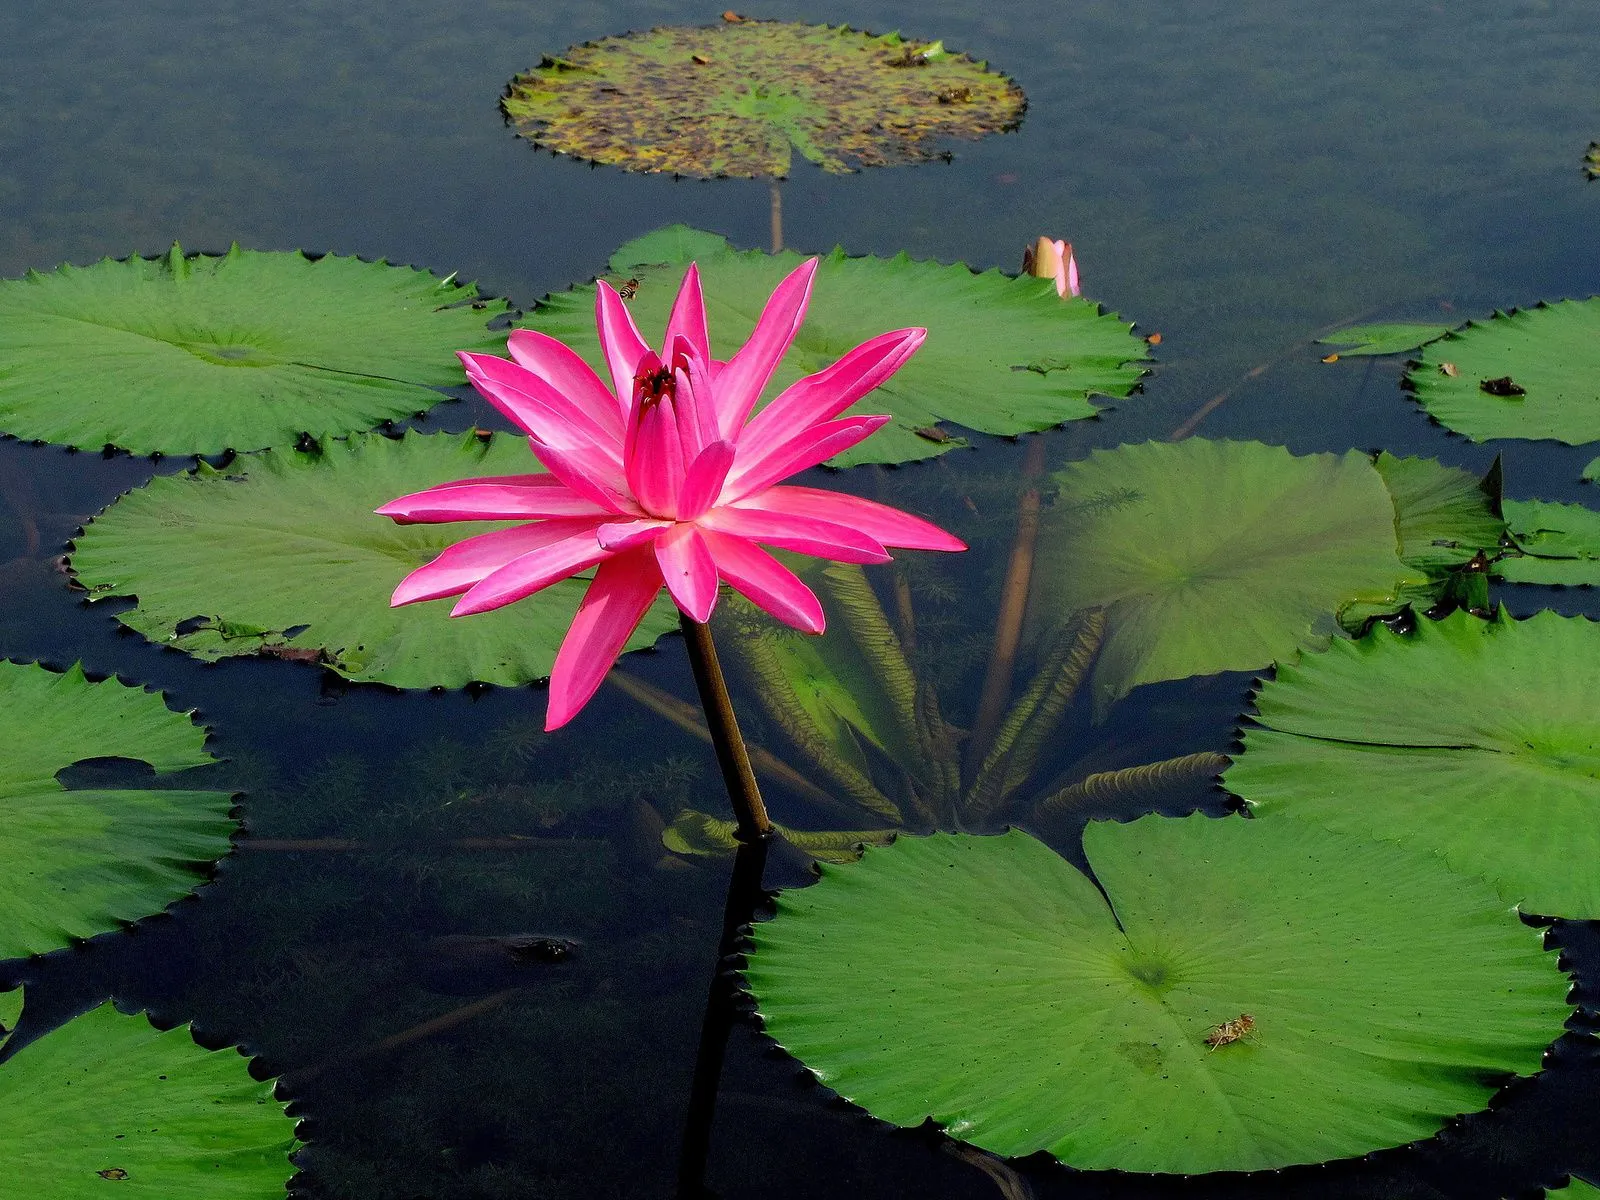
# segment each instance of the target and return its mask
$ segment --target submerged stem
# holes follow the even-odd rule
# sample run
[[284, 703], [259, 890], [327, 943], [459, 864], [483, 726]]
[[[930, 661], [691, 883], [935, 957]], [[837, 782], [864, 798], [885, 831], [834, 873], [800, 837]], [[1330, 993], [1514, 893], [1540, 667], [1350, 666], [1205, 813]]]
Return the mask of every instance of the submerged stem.
[[770, 182], [770, 219], [771, 253], [776, 254], [783, 250], [783, 233], [781, 187], [779, 180], [773, 178]]
[[769, 835], [772, 827], [759, 790], [708, 626], [680, 613], [680, 622], [711, 738], [737, 820], [741, 843], [752, 843]]
[[1017, 525], [1000, 599], [994, 641], [966, 754], [967, 769], [973, 776], [987, 757], [1010, 693], [1035, 555], [1042, 497], [1034, 481], [1043, 473], [1045, 446], [1043, 437], [1036, 435], [1029, 444], [1021, 473], [1028, 485], [1018, 498]]

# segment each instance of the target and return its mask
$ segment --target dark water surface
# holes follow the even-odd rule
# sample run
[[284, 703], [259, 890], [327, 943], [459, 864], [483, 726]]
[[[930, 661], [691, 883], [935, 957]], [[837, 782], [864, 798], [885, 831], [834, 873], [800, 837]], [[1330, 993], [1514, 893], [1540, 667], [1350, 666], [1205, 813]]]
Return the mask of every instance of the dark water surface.
[[[108, 993], [262, 1056], [306, 1120], [298, 1191], [314, 1198], [647, 1197], [669, 1195], [728, 865], [661, 866], [657, 823], [685, 805], [723, 811], [716, 768], [702, 747], [609, 693], [559, 736], [544, 738], [538, 690], [431, 696], [341, 687], [293, 664], [236, 660], [208, 668], [119, 632], [108, 612], [85, 607], [50, 564], [85, 520], [130, 486], [184, 465], [0, 442], [0, 655], [123, 675], [202, 713], [253, 836], [267, 840], [357, 839], [363, 850], [240, 848], [198, 898], [126, 934], [0, 971], [30, 983], [28, 1022], [39, 1029]], [[788, 244], [1013, 267], [1038, 233], [1073, 239], [1089, 294], [1164, 338], [1143, 395], [1050, 437], [1053, 460], [1166, 434], [1222, 392], [1199, 432], [1286, 444], [1297, 452], [1383, 447], [1481, 470], [1504, 453], [1508, 496], [1594, 501], [1576, 479], [1593, 452], [1538, 442], [1475, 446], [1430, 424], [1398, 389], [1399, 359], [1320, 364], [1315, 333], [1357, 319], [1460, 320], [1502, 307], [1600, 292], [1600, 184], [1586, 185], [1578, 161], [1600, 128], [1593, 3], [1526, 0], [1290, 5], [1265, 2], [932, 3], [817, 8], [784, 3], [751, 14], [896, 29], [986, 58], [1025, 87], [1031, 107], [1020, 131], [959, 148], [953, 164], [836, 177], [799, 163], [784, 190]], [[652, 24], [712, 20], [717, 13], [672, 3], [178, 3], [94, 6], [12, 0], [0, 7], [0, 276], [168, 247], [329, 250], [453, 271], [521, 304], [594, 275], [621, 241], [675, 220], [721, 231], [743, 247], [766, 244], [767, 186], [631, 176], [538, 154], [505, 130], [495, 104], [508, 77], [574, 42]], [[1552, 1050], [1552, 1068], [1426, 1143], [1328, 1167], [1185, 1182], [1071, 1172], [1043, 1161], [1021, 1166], [1039, 1197], [1493, 1197], [1534, 1193], [1574, 1169], [1600, 1179], [1600, 1076], [1592, 1044], [1569, 1035]], [[722, 1197], [996, 1197], [998, 1187], [927, 1133], [893, 1133], [801, 1082], [799, 1068], [742, 1025], [732, 1039], [708, 1181]], [[1235, 676], [1144, 689], [1064, 755], [1097, 754], [1108, 766], [1231, 744], [1250, 680]], [[933, 465], [839, 479], [885, 496], [979, 494], [1017, 472], [1018, 447], [994, 441]], [[1009, 511], [951, 505], [941, 516], [977, 544], [966, 566], [973, 626], [990, 622]], [[569, 960], [519, 965], [464, 949], [463, 936], [527, 933], [580, 939]], [[1585, 1005], [1600, 1001], [1600, 940], [1591, 924], [1555, 928]], [[679, 642], [625, 664], [660, 687], [693, 694]], [[1600, 613], [1589, 591], [1504, 590], [1512, 609]], [[479, 1007], [448, 1031], [384, 1048], [383, 1039], [473, 1003]], [[475, 402], [441, 407], [426, 426], [462, 429], [489, 411]], [[532, 833], [547, 840], [514, 852], [451, 843]], [[777, 861], [768, 882], [801, 882], [799, 864]], [[1174, 799], [1223, 811], [1220, 794]], [[812, 816], [778, 793], [779, 817]]]

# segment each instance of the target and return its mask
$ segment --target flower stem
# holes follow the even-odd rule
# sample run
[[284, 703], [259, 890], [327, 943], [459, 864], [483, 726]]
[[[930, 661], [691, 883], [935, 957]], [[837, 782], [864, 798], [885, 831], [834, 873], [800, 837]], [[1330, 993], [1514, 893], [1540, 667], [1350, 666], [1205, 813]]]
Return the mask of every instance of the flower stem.
[[737, 721], [708, 625], [680, 613], [680, 622], [711, 738], [737, 820], [739, 841], [749, 844], [767, 836], [772, 829]]

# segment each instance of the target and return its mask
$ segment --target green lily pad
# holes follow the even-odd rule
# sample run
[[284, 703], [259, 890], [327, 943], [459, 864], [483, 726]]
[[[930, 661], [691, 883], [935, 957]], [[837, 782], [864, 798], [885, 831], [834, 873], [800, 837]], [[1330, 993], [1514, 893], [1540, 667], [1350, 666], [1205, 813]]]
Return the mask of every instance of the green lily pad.
[[[119, 621], [150, 639], [207, 660], [251, 654], [316, 662], [350, 679], [404, 688], [459, 687], [473, 681], [514, 686], [546, 677], [587, 584], [583, 579], [565, 580], [522, 602], [476, 616], [451, 619], [451, 598], [391, 609], [388, 598], [404, 576], [458, 540], [515, 523], [473, 522], [400, 526], [372, 510], [395, 497], [463, 477], [538, 473], [540, 469], [522, 438], [407, 434], [400, 440], [373, 434], [240, 458], [221, 471], [203, 464], [187, 475], [160, 478], [127, 494], [93, 520], [77, 540], [70, 564], [92, 598], [137, 597], [136, 606], [116, 614]], [[641, 649], [678, 625], [675, 607], [661, 599], [627, 645]]]
[[1147, 443], [1098, 452], [1057, 472], [1058, 496], [1041, 525], [1035, 587], [1054, 612], [1104, 608], [1109, 628], [1091, 680], [1097, 714], [1139, 684], [1231, 670], [1256, 670], [1300, 647], [1326, 645], [1341, 609], [1356, 603], [1392, 603], [1406, 584], [1425, 582], [1425, 577], [1398, 557], [1395, 509], [1382, 476], [1362, 454], [1294, 456], [1281, 447], [1193, 438], [1177, 443]]
[[1569, 1181], [1567, 1185], [1558, 1189], [1547, 1189], [1545, 1195], [1556, 1200], [1600, 1200], [1600, 1188], [1573, 1176]]
[[829, 172], [929, 161], [952, 139], [971, 140], [1018, 126], [1027, 102], [1017, 85], [964, 55], [947, 52], [940, 43], [912, 43], [895, 34], [877, 36], [841, 27], [743, 19], [707, 27], [666, 27], [616, 36], [570, 48], [511, 81], [501, 107], [518, 132], [543, 148], [632, 170], [698, 177], [786, 177], [794, 151]]
[[1568, 300], [1495, 315], [1488, 322], [1474, 322], [1427, 347], [1407, 379], [1418, 401], [1440, 424], [1477, 442], [1495, 438], [1554, 439], [1571, 445], [1600, 440], [1600, 299]]
[[157, 1200], [269, 1200], [282, 1197], [294, 1169], [288, 1157], [297, 1145], [284, 1104], [274, 1099], [272, 1084], [251, 1080], [246, 1061], [231, 1050], [208, 1051], [196, 1045], [187, 1026], [157, 1032], [143, 1016], [125, 1016], [107, 1002], [19, 1049], [0, 1065], [0, 1112], [6, 1115], [6, 1170], [0, 1177], [0, 1200], [71, 1200], [103, 1194]]
[[1449, 599], [1461, 607], [1481, 607], [1465, 601], [1480, 584], [1486, 593], [1487, 575], [1476, 568], [1485, 558], [1498, 554], [1507, 527], [1501, 512], [1499, 460], [1482, 480], [1460, 468], [1447, 467], [1432, 459], [1397, 457], [1383, 450], [1374, 459], [1374, 465], [1383, 478], [1394, 502], [1401, 560], [1420, 571], [1422, 578], [1403, 585], [1395, 596], [1378, 602], [1355, 602], [1340, 610], [1339, 623], [1349, 632], [1360, 633], [1369, 621], [1408, 606], [1420, 612]]
[[465, 383], [454, 351], [504, 349], [504, 334], [487, 331], [486, 321], [507, 307], [500, 301], [479, 300], [476, 290], [416, 269], [345, 257], [250, 251], [235, 246], [224, 256], [185, 256], [176, 244], [165, 257], [102, 261], [85, 269], [66, 266], [0, 284], [0, 432], [14, 437], [98, 449], [109, 444], [139, 454], [209, 454], [291, 444], [302, 434], [335, 436], [410, 417], [445, 398], [436, 388]]
[[1507, 555], [1494, 565], [1494, 575], [1509, 582], [1552, 584], [1572, 586], [1600, 584], [1600, 513], [1584, 505], [1536, 501], [1506, 501], [1504, 508], [1512, 537], [1524, 552], [1523, 556]]
[[1224, 775], [1224, 785], [1265, 817], [1286, 816], [1442, 853], [1453, 868], [1488, 878], [1506, 900], [1543, 915], [1593, 919], [1600, 913], [1600, 710], [1600, 624], [1546, 612], [1518, 622], [1503, 614], [1489, 622], [1459, 611], [1439, 621], [1423, 620], [1406, 636], [1379, 625], [1360, 641], [1338, 641], [1327, 652], [1282, 665], [1256, 696], [1257, 726], [1245, 730], [1244, 749]]
[[161, 697], [115, 680], [90, 683], [78, 665], [61, 674], [33, 664], [0, 662], [0, 865], [0, 960], [48, 952], [159, 912], [201, 885], [211, 864], [230, 850], [232, 796], [226, 792], [161, 789], [65, 789], [55, 776], [64, 769], [83, 760], [118, 757], [145, 762], [162, 775], [213, 762], [204, 748], [205, 732], [186, 714], [168, 710]]
[[1338, 355], [1342, 357], [1377, 356], [1394, 354], [1416, 349], [1445, 335], [1451, 327], [1425, 323], [1380, 323], [1351, 326], [1319, 339], [1319, 343], [1339, 346]]
[[1083, 844], [1097, 884], [1029, 835], [903, 837], [850, 866], [824, 867], [820, 884], [780, 895], [775, 920], [757, 925], [747, 978], [769, 1033], [832, 1089], [894, 1125], [914, 1126], [931, 1117], [952, 1135], [1006, 1157], [1046, 1151], [1073, 1167], [1148, 1172], [1248, 1171], [1350, 1156], [1428, 1136], [1453, 1115], [1482, 1107], [1504, 1074], [1535, 1072], [1570, 1012], [1555, 958], [1477, 881], [1453, 874], [1434, 857], [1300, 823], [1198, 817], [1090, 823]]
[[23, 994], [20, 988], [5, 992], [0, 992], [0, 1047], [2, 1047], [15, 1027], [22, 1010]]
[[[1050, 281], [909, 259], [852, 258], [837, 248], [820, 262], [807, 319], [769, 386], [768, 398], [801, 376], [823, 369], [860, 342], [895, 328], [926, 327], [929, 338], [908, 363], [849, 412], [892, 414], [893, 421], [859, 446], [830, 460], [830, 466], [902, 462], [931, 457], [966, 444], [936, 427], [941, 420], [999, 436], [1036, 431], [1097, 413], [1090, 396], [1127, 397], [1139, 382], [1149, 350], [1128, 325], [1084, 299], [1061, 300]], [[797, 253], [737, 252], [721, 237], [677, 226], [621, 246], [609, 263], [617, 286], [632, 278], [637, 288], [629, 307], [647, 340], [658, 342], [686, 265], [697, 261], [706, 298], [713, 354], [729, 359], [749, 336], [772, 290], [802, 259]], [[588, 285], [547, 297], [524, 323], [570, 345], [606, 378], [594, 324], [594, 286]]]

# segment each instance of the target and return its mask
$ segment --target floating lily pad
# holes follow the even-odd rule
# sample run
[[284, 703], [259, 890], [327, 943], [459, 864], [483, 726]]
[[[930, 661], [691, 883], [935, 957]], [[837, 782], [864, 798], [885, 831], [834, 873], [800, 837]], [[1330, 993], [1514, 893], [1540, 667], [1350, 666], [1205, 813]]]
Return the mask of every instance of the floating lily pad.
[[1487, 573], [1475, 575], [1471, 564], [1498, 553], [1507, 527], [1501, 512], [1499, 460], [1482, 480], [1467, 471], [1419, 457], [1399, 458], [1385, 451], [1375, 456], [1374, 465], [1383, 478], [1394, 502], [1401, 560], [1421, 572], [1422, 578], [1402, 586], [1395, 597], [1374, 603], [1356, 602], [1340, 610], [1340, 623], [1346, 630], [1358, 634], [1371, 619], [1392, 614], [1407, 605], [1418, 611], [1429, 609], [1449, 598], [1470, 609], [1457, 594], [1469, 582], [1487, 589]]
[[633, 170], [699, 177], [785, 177], [794, 151], [829, 172], [929, 161], [952, 139], [972, 140], [1017, 126], [1027, 102], [1016, 84], [962, 54], [949, 53], [938, 43], [914, 43], [893, 34], [877, 36], [838, 26], [745, 20], [706, 27], [667, 27], [615, 36], [571, 48], [511, 81], [501, 107], [520, 133], [544, 148]]
[[59, 674], [37, 665], [0, 662], [0, 843], [0, 959], [45, 953], [159, 912], [200, 885], [212, 863], [227, 853], [235, 823], [230, 819], [231, 797], [227, 792], [149, 789], [64, 788], [56, 776], [72, 764], [95, 758], [122, 758], [146, 762], [162, 775], [213, 762], [204, 748], [205, 733], [187, 714], [170, 711], [159, 696], [113, 680], [90, 684], [79, 666]]
[[1505, 510], [1510, 531], [1517, 544], [1524, 552], [1523, 556], [1507, 555], [1494, 565], [1494, 575], [1511, 582], [1566, 585], [1571, 586], [1600, 584], [1600, 513], [1583, 505], [1536, 501], [1505, 501]]
[[1223, 671], [1259, 669], [1300, 646], [1324, 646], [1345, 606], [1393, 602], [1405, 584], [1425, 582], [1425, 576], [1398, 557], [1395, 509], [1382, 477], [1366, 457], [1356, 452], [1295, 457], [1281, 447], [1193, 438], [1177, 443], [1149, 443], [1096, 452], [1057, 473], [1058, 497], [1041, 525], [1035, 588], [1053, 613], [1104, 608], [1108, 632], [1091, 681], [1097, 714], [1138, 684]]
[[1600, 440], [1600, 297], [1584, 301], [1570, 300], [1494, 315], [1488, 322], [1473, 322], [1426, 348], [1407, 378], [1420, 404], [1442, 425], [1477, 442], [1495, 438], [1554, 439], [1571, 445]]
[[[909, 259], [851, 258], [837, 248], [820, 262], [807, 319], [765, 394], [769, 398], [799, 377], [825, 368], [862, 341], [895, 328], [926, 327], [929, 338], [908, 363], [849, 412], [891, 414], [894, 420], [859, 446], [829, 461], [831, 466], [901, 462], [932, 457], [966, 443], [936, 427], [942, 420], [991, 434], [1013, 435], [1096, 414], [1090, 396], [1126, 397], [1138, 383], [1149, 350], [1128, 325], [1084, 299], [1061, 300], [1050, 281]], [[633, 279], [637, 288], [629, 307], [647, 340], [658, 342], [683, 272], [690, 261], [698, 262], [707, 303], [712, 349], [717, 358], [730, 358], [750, 335], [771, 291], [802, 259], [797, 253], [735, 252], [723, 238], [677, 226], [624, 245], [611, 259], [614, 285]], [[591, 284], [548, 297], [523, 323], [565, 341], [607, 378], [594, 326], [594, 288]]]
[[1553, 1200], [1600, 1200], [1600, 1188], [1575, 1177], [1570, 1179], [1566, 1186], [1558, 1189], [1547, 1189], [1545, 1195]]
[[269, 1084], [251, 1079], [246, 1060], [232, 1050], [208, 1051], [196, 1045], [187, 1026], [157, 1032], [145, 1017], [122, 1015], [108, 1002], [28, 1044], [0, 1064], [0, 1108], [6, 1126], [6, 1169], [0, 1176], [0, 1200], [71, 1200], [103, 1194], [153, 1200], [270, 1200], [282, 1197], [294, 1169], [288, 1157], [296, 1145], [292, 1124]]
[[1286, 816], [1440, 852], [1455, 869], [1486, 877], [1506, 900], [1538, 914], [1576, 918], [1600, 918], [1600, 707], [1600, 624], [1546, 612], [1518, 622], [1503, 614], [1489, 622], [1459, 611], [1439, 621], [1423, 620], [1406, 636], [1379, 625], [1360, 641], [1337, 641], [1326, 651], [1283, 666], [1258, 692], [1256, 726], [1245, 731], [1244, 749], [1224, 776], [1224, 784], [1266, 818]]
[[176, 244], [166, 256], [68, 266], [0, 283], [0, 432], [14, 437], [98, 449], [109, 444], [135, 453], [207, 454], [291, 444], [303, 433], [335, 436], [412, 416], [445, 398], [435, 388], [465, 383], [453, 351], [504, 349], [504, 334], [488, 332], [486, 322], [506, 305], [479, 299], [476, 290], [416, 269], [329, 255], [313, 260], [298, 252], [274, 253], [231, 249], [227, 256], [185, 256]]
[[[118, 620], [150, 639], [207, 660], [251, 654], [316, 662], [350, 679], [402, 687], [458, 687], [474, 681], [513, 686], [545, 678], [587, 584], [583, 579], [565, 580], [520, 603], [476, 616], [450, 619], [450, 598], [391, 609], [388, 599], [401, 579], [450, 544], [509, 523], [473, 522], [400, 526], [372, 511], [389, 500], [442, 482], [474, 476], [532, 474], [541, 470], [522, 438], [408, 434], [397, 440], [373, 434], [240, 458], [221, 471], [202, 464], [191, 474], [159, 478], [129, 493], [94, 519], [77, 540], [70, 564], [92, 598], [137, 597], [137, 606], [117, 614]], [[640, 649], [677, 626], [676, 609], [663, 599], [627, 644]]]
[[1498, 461], [1483, 480], [1465, 470], [1420, 457], [1399, 458], [1383, 450], [1372, 460], [1390, 493], [1394, 505], [1401, 560], [1436, 577], [1472, 559], [1478, 552], [1497, 552], [1507, 524], [1502, 514], [1501, 477]]
[[1029, 835], [902, 837], [851, 866], [824, 867], [820, 884], [780, 895], [775, 920], [754, 926], [755, 950], [746, 973], [768, 1031], [829, 1087], [890, 1123], [912, 1127], [931, 1117], [952, 1135], [1007, 1157], [1044, 1150], [1074, 1167], [1149, 1172], [1255, 1170], [1350, 1156], [1428, 1136], [1453, 1115], [1482, 1107], [1505, 1074], [1535, 1072], [1570, 1011], [1554, 956], [1479, 882], [1453, 874], [1434, 856], [1296, 823], [1198, 817], [1090, 823], [1083, 846], [1099, 886]]
[[1425, 323], [1382, 323], [1351, 326], [1319, 339], [1319, 343], [1339, 346], [1338, 356], [1343, 357], [1376, 356], [1395, 354], [1415, 349], [1444, 336], [1452, 327]]

